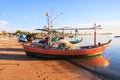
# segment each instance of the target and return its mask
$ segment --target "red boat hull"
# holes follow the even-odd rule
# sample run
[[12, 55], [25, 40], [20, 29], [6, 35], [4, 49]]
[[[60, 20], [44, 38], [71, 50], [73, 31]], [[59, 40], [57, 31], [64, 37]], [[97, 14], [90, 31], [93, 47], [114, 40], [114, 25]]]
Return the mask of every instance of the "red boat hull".
[[47, 49], [43, 48], [35, 47], [28, 45], [23, 45], [24, 50], [28, 56], [29, 55], [41, 57], [51, 58], [51, 57], [55, 58], [60, 57], [60, 58], [71, 57], [76, 57], [74, 58], [78, 57], [91, 56], [99, 55], [102, 54], [104, 50], [109, 46], [107, 45], [111, 42], [110, 41], [107, 43], [101, 44], [98, 46], [99, 45], [95, 46], [84, 46], [80, 48], [82, 49], [76, 50], [66, 50], [52, 49]]

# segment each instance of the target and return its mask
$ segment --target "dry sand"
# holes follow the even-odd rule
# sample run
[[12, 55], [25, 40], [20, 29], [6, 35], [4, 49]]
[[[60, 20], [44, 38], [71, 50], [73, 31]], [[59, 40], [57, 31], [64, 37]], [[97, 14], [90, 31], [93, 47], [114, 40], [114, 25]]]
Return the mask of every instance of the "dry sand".
[[98, 77], [97, 77], [91, 73], [88, 72], [78, 67], [77, 67], [70, 63], [66, 61], [62, 60], [50, 60], [40, 59], [33, 57], [26, 56], [24, 51], [23, 50], [22, 46], [17, 42], [17, 39], [9, 39], [5, 38], [7, 39], [0, 39], [0, 80], [99, 80]]

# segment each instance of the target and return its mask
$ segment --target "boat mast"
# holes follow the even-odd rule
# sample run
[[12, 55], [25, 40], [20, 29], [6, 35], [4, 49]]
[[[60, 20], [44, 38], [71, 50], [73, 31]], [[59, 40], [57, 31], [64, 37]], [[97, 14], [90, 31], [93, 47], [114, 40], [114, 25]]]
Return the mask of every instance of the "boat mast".
[[95, 22], [94, 27], [94, 46], [96, 46], [96, 30], [99, 26], [100, 27], [102, 26], [100, 25], [97, 26]]
[[48, 46], [50, 43], [50, 17], [47, 11], [46, 13], [48, 26], [48, 31], [47, 29], [48, 33]]

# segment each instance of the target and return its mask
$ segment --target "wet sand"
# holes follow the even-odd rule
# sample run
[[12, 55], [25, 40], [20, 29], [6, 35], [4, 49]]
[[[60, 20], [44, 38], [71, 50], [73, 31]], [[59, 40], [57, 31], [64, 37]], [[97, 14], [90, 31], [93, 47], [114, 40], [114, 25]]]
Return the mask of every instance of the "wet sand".
[[64, 60], [49, 60], [43, 59], [32, 57], [26, 56], [24, 51], [23, 50], [22, 46], [16, 41], [18, 40], [13, 38], [9, 39], [1, 39], [0, 37], [0, 80], [99, 80], [98, 77], [97, 77], [91, 73], [76, 66]]

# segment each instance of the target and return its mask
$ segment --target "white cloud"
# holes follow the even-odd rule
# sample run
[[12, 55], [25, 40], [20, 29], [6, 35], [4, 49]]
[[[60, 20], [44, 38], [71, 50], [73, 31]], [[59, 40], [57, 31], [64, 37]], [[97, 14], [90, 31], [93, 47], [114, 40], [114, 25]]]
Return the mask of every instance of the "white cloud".
[[4, 20], [0, 20], [0, 27], [6, 27], [8, 23], [8, 21]]

